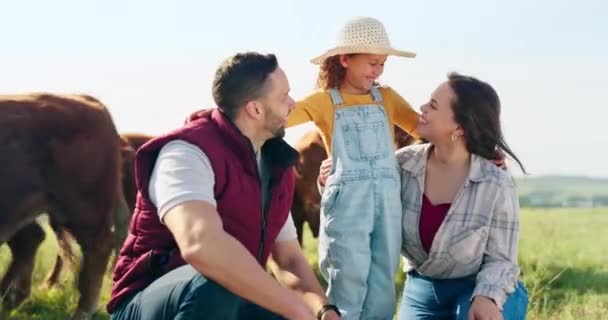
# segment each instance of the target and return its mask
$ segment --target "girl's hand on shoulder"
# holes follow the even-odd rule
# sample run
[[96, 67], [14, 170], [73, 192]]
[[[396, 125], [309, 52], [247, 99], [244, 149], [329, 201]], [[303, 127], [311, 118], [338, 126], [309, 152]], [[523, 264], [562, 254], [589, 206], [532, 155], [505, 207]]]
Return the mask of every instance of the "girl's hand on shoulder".
[[325, 186], [326, 181], [331, 171], [332, 166], [332, 162], [331, 158], [327, 158], [322, 162], [320, 167], [318, 181], [321, 186]]
[[495, 165], [504, 170], [507, 170], [506, 155], [503, 150], [497, 150], [496, 153], [497, 154], [495, 159], [491, 161], [495, 164]]

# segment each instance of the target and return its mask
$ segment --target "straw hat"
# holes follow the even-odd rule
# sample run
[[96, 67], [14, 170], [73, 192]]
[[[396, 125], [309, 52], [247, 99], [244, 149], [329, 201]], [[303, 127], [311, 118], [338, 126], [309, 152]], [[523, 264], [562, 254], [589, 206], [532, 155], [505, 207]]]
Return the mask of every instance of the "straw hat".
[[367, 17], [356, 17], [346, 23], [340, 32], [338, 37], [337, 46], [329, 50], [323, 54], [311, 60], [312, 64], [322, 64], [328, 58], [336, 55], [360, 53], [377, 54], [382, 54], [413, 58], [417, 55], [413, 52], [398, 50], [391, 47], [389, 39], [383, 24], [379, 21], [373, 18]]

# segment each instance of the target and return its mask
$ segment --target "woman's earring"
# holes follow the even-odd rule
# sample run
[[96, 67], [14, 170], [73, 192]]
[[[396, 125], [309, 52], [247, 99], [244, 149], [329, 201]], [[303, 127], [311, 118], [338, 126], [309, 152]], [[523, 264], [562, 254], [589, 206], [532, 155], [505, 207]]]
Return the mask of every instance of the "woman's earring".
[[458, 138], [456, 134], [452, 134], [451, 137], [452, 142], [455, 142], [457, 139]]

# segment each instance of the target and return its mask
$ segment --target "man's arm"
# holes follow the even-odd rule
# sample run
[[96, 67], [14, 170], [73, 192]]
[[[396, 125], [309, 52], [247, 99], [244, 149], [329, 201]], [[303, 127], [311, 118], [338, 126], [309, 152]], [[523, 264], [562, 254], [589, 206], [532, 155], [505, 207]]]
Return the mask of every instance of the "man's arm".
[[314, 319], [311, 311], [295, 293], [282, 287], [263, 270], [254, 258], [241, 243], [224, 231], [221, 220], [214, 206], [204, 201], [195, 200], [182, 203], [168, 210], [163, 220], [173, 235], [185, 261], [191, 265], [202, 274], [243, 298], [290, 319]]
[[[270, 264], [271, 268], [275, 276], [282, 285], [300, 294], [311, 310], [316, 314], [324, 305], [328, 304], [328, 300], [321, 286], [307, 260], [303, 254], [297, 239], [276, 242], [272, 251], [272, 257], [276, 264]], [[329, 310], [322, 319], [338, 319], [337, 313]]]

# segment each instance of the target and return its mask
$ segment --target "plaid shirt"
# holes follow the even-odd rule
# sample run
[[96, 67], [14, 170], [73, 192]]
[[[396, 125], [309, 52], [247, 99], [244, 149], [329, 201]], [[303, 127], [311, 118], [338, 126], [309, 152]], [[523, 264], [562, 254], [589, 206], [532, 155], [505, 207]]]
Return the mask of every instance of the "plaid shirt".
[[402, 252], [406, 260], [406, 271], [414, 269], [421, 274], [434, 278], [441, 279], [474, 276], [477, 281], [473, 296], [485, 296], [493, 299], [501, 309], [507, 294], [513, 292], [519, 275], [519, 269], [517, 263], [519, 228], [519, 204], [514, 181], [509, 173], [499, 168], [491, 162], [473, 154], [468, 178], [457, 194], [441, 226], [435, 236], [429, 254], [424, 250], [419, 237], [419, 223], [424, 186], [427, 156], [430, 149], [430, 144], [422, 144], [401, 149], [396, 152], [402, 179], [403, 227], [403, 239]]

